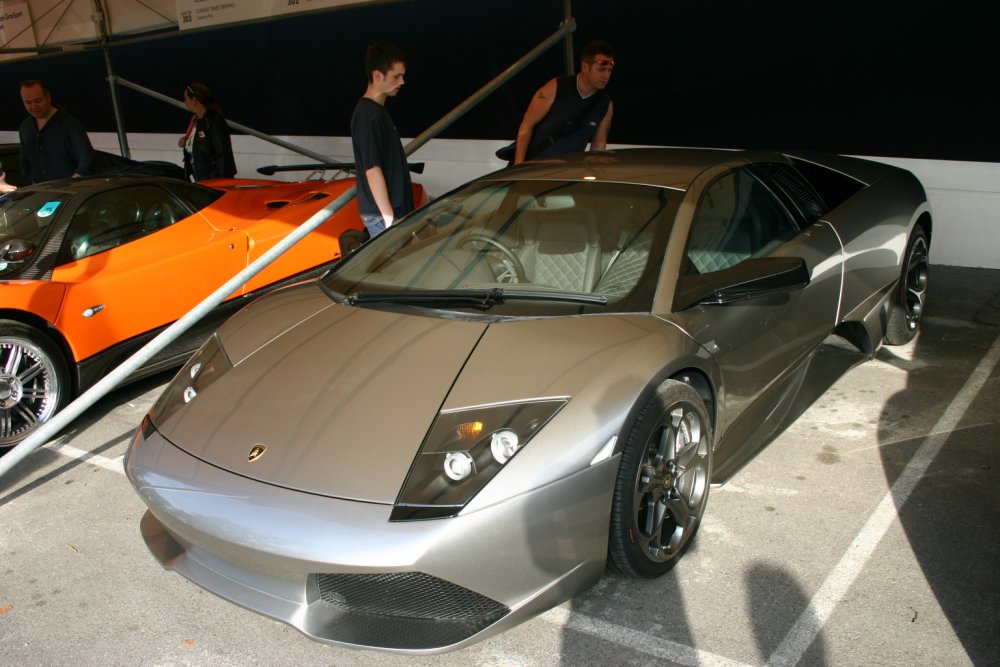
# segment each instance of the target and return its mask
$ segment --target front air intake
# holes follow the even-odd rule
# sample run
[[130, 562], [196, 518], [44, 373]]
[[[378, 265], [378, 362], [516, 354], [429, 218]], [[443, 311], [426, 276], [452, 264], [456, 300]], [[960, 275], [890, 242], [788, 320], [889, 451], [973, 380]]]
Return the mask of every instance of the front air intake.
[[322, 628], [312, 627], [309, 632], [337, 641], [387, 648], [410, 649], [433, 648], [451, 645], [472, 636], [507, 615], [510, 610], [505, 605], [480, 594], [434, 576], [416, 572], [370, 574], [313, 574], [321, 601], [329, 608]]

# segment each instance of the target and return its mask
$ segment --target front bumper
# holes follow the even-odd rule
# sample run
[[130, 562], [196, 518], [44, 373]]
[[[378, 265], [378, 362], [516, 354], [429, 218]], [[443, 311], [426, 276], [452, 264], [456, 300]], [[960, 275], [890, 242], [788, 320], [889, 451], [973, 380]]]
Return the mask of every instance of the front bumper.
[[149, 508], [140, 525], [148, 548], [163, 565], [229, 601], [291, 625], [314, 639], [334, 644], [408, 653], [437, 653], [456, 649], [507, 629], [593, 585], [604, 571], [611, 499], [618, 463], [618, 456], [545, 487], [468, 514], [448, 519], [389, 523], [391, 507], [307, 494], [254, 481], [228, 472], [190, 456], [153, 431], [138, 432], [124, 463], [127, 475]]

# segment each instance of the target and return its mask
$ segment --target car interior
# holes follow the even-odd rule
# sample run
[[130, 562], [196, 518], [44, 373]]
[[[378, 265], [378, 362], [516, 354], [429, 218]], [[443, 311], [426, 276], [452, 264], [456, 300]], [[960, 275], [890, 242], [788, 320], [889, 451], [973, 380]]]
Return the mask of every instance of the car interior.
[[[545, 184], [546, 192], [489, 192], [407, 222], [413, 229], [411, 242], [391, 249], [365, 278], [385, 284], [423, 289], [443, 289], [497, 286], [512, 283], [558, 291], [621, 297], [633, 291], [647, 270], [657, 231], [664, 227], [663, 213], [669, 197], [664, 189], [616, 184]], [[497, 195], [505, 200], [498, 204]]]
[[79, 260], [144, 237], [152, 233], [169, 226], [187, 215], [180, 205], [165, 191], [154, 186], [138, 186], [100, 193], [92, 197], [77, 209], [66, 236], [60, 258], [64, 262]]
[[798, 229], [790, 216], [766, 186], [745, 170], [727, 173], [710, 185], [703, 194], [693, 221], [687, 252], [689, 273], [705, 274], [727, 269], [749, 258], [763, 256], [797, 233]]

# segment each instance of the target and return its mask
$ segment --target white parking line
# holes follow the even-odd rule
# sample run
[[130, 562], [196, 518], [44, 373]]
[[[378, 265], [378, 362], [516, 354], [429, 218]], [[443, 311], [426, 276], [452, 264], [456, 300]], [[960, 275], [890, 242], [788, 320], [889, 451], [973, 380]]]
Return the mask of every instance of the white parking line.
[[83, 450], [69, 445], [56, 442], [52, 442], [45, 446], [49, 449], [57, 452], [69, 458], [83, 461], [120, 474], [124, 474], [123, 461], [123, 455], [112, 459]]
[[750, 667], [747, 664], [646, 633], [598, 619], [559, 606], [541, 614], [538, 618], [565, 628], [595, 636], [609, 643], [628, 648], [635, 651], [679, 664], [694, 667]]
[[980, 390], [989, 378], [1000, 358], [1000, 338], [997, 338], [963, 387], [951, 402], [864, 526], [769, 660], [768, 665], [796, 665], [814, 641], [867, 562], [876, 547], [897, 517], [900, 510]]

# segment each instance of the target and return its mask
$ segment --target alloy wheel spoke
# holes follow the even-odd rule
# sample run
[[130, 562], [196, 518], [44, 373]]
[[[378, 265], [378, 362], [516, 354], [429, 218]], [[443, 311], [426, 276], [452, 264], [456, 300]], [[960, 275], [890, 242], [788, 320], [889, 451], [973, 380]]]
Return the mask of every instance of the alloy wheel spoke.
[[49, 392], [48, 388], [43, 386], [39, 387], [33, 387], [25, 387], [22, 394], [22, 400], [37, 401], [41, 401], [47, 399], [49, 396]]
[[679, 470], [686, 470], [697, 464], [700, 457], [701, 442], [698, 440], [692, 440], [684, 445], [677, 454], [676, 459], [676, 464]]
[[656, 506], [660, 504], [659, 499], [648, 493], [642, 500], [643, 511], [640, 514], [640, 533], [645, 536], [651, 536], [656, 533], [658, 524], [657, 519], [658, 512]]
[[41, 364], [36, 364], [29, 367], [19, 379], [25, 385], [45, 371]]
[[27, 409], [24, 405], [20, 403], [12, 408], [12, 412], [16, 412], [19, 417], [25, 424], [25, 428], [33, 427], [38, 421], [37, 416], [31, 411]]
[[667, 502], [672, 516], [678, 527], [684, 529], [688, 524], [692, 515], [691, 509], [686, 498], [678, 494], [671, 494], [668, 498]]
[[18, 346], [11, 346], [4, 366], [4, 373], [8, 375], [15, 375], [23, 355], [23, 349]]
[[655, 450], [650, 449], [650, 462], [656, 465], [657, 469], [661, 470], [664, 463], [672, 458], [673, 454], [673, 441], [674, 431], [673, 424], [663, 424], [660, 430], [659, 436]]

